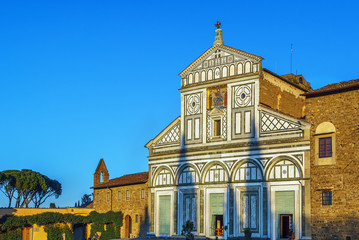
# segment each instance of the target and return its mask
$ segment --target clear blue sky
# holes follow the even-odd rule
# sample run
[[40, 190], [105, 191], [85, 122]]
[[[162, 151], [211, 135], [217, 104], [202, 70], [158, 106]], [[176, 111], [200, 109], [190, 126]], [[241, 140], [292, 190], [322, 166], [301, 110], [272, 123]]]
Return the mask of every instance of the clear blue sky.
[[[0, 5], [0, 170], [15, 169], [32, 169], [60, 181], [63, 187], [63, 194], [59, 199], [46, 202], [54, 202], [62, 207], [71, 206], [86, 193], [91, 193], [94, 171], [100, 158], [104, 158], [112, 178], [135, 172], [147, 171], [147, 150], [143, 146], [180, 114], [180, 79], [178, 75], [182, 70], [213, 44], [215, 33], [214, 23], [218, 20], [222, 22], [224, 44], [264, 57], [263, 66], [280, 74], [290, 73], [290, 46], [293, 42], [293, 71], [304, 75], [315, 89], [330, 83], [359, 78], [358, 59], [359, 49], [358, 42], [359, 36], [358, 1], [139, 1], [25, 1], [1, 0]], [[6, 199], [0, 194], [0, 206], [6, 206]]]

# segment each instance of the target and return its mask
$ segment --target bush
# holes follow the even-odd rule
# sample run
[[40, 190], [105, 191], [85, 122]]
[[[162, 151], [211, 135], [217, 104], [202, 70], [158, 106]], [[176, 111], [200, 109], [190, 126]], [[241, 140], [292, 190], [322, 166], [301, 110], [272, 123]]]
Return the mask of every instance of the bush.
[[188, 220], [187, 220], [185, 224], [182, 227], [181, 235], [184, 235], [186, 238], [186, 240], [192, 240], [194, 239], [194, 235], [192, 233], [194, 225], [192, 221]]
[[[36, 224], [44, 226], [44, 230], [48, 235], [49, 240], [53, 239], [55, 240], [62, 239], [62, 235], [65, 234], [67, 240], [73, 240], [73, 236], [72, 229], [66, 224], [79, 223], [92, 223], [91, 232], [92, 237], [97, 231], [102, 233], [101, 239], [104, 240], [116, 238], [120, 238], [120, 228], [122, 225], [122, 212], [109, 212], [101, 214], [93, 211], [87, 217], [70, 214], [65, 214], [49, 212], [30, 216], [5, 216], [0, 219], [0, 240], [16, 240], [21, 239], [22, 231], [22, 227]], [[106, 231], [103, 229], [106, 224]]]

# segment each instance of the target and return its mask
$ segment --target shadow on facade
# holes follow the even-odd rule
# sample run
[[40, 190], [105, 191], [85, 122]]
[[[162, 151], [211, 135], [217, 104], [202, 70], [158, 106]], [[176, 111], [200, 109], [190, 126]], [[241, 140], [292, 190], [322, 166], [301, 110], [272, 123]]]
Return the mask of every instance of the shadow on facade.
[[146, 235], [149, 231], [149, 222], [150, 222], [148, 211], [148, 207], [145, 207], [144, 213], [144, 217], [142, 219], [142, 217], [140, 218], [139, 233], [139, 237], [143, 238], [143, 237], [147, 236]]
[[[254, 120], [252, 123], [252, 134], [247, 143], [248, 149], [247, 154], [234, 164], [230, 170], [227, 191], [227, 202], [225, 202], [225, 214], [227, 214], [227, 231], [224, 231], [225, 238], [232, 239], [247, 239], [246, 235], [251, 236], [251, 239], [269, 239], [268, 232], [268, 199], [267, 182], [265, 176], [264, 168], [261, 163], [262, 155], [260, 149], [260, 143], [258, 137], [258, 133]], [[268, 236], [263, 238], [262, 236]]]

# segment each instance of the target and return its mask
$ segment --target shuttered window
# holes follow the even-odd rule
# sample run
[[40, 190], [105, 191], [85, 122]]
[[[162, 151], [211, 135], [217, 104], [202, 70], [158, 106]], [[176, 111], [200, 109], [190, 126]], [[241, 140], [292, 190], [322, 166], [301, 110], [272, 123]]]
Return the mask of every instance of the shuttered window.
[[322, 205], [332, 205], [332, 192], [330, 191], [323, 191], [322, 194]]
[[331, 157], [332, 155], [332, 137], [327, 137], [323, 138], [319, 138], [319, 157], [322, 158], [327, 157]]
[[170, 215], [170, 196], [160, 196], [159, 199], [159, 231], [160, 235], [169, 235], [170, 233], [170, 224], [171, 220]]

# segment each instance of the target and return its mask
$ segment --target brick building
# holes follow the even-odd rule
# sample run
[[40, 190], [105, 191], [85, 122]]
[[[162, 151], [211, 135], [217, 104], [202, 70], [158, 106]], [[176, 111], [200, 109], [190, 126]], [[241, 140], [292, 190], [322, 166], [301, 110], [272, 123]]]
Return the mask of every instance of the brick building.
[[94, 186], [93, 184], [94, 196], [93, 207], [97, 212], [102, 213], [110, 211], [121, 211], [123, 214], [123, 226], [121, 229], [121, 238], [132, 238], [145, 235], [148, 230], [148, 219], [147, 215], [148, 197], [147, 191], [148, 172], [144, 172], [126, 175], [113, 179], [109, 179], [109, 174], [107, 168], [103, 159], [101, 159], [94, 174]]
[[149, 232], [159, 236], [173, 236], [181, 234], [182, 225], [189, 219], [194, 223], [194, 235], [212, 238], [227, 236], [244, 238], [244, 230], [248, 227], [256, 239], [285, 239], [294, 231], [295, 239], [356, 239], [359, 234], [359, 111], [359, 80], [332, 84], [314, 91], [302, 75], [287, 74], [281, 76], [263, 67], [261, 57], [224, 45], [222, 31], [218, 26], [214, 44], [180, 73], [181, 81], [181, 115], [145, 145], [149, 151], [149, 172], [126, 175], [119, 178], [110, 179], [105, 163], [101, 158], [94, 176], [94, 207], [97, 212], [120, 211], [124, 212], [124, 225], [120, 237], [135, 237]]
[[312, 124], [311, 131], [311, 193], [312, 215], [312, 239], [358, 239], [359, 233], [359, 122], [359, 79], [350, 81], [331, 84], [306, 94], [307, 114], [306, 120]]

